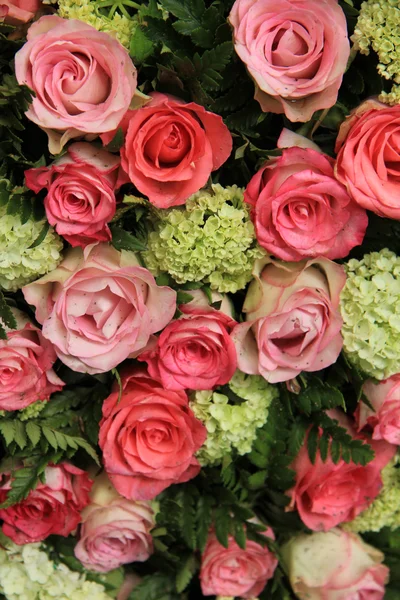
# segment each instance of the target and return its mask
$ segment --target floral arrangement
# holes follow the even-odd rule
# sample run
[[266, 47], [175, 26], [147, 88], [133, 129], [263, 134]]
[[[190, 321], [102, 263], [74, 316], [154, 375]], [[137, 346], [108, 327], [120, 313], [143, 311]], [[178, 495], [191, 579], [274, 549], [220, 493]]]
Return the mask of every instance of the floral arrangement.
[[400, 277], [400, 5], [395, 0], [0, 0], [0, 599], [11, 600], [199, 600], [208, 596], [220, 600], [398, 600], [400, 596]]

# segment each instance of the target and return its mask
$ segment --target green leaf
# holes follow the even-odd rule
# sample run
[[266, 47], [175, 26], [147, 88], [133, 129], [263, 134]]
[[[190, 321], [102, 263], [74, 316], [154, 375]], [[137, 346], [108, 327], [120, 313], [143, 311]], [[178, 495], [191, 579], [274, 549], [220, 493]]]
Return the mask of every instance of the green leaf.
[[182, 536], [188, 547], [194, 550], [196, 547], [196, 520], [194, 499], [192, 486], [187, 486], [180, 489], [177, 495], [177, 500], [182, 508], [180, 515], [180, 525]]
[[50, 226], [49, 222], [47, 220], [43, 225], [43, 226], [39, 234], [33, 242], [29, 247], [29, 249], [32, 249], [38, 246], [42, 243], [46, 236], [49, 230]]
[[21, 450], [23, 450], [26, 446], [28, 441], [25, 428], [25, 424], [17, 419], [14, 421], [15, 429], [15, 436], [14, 440]]
[[215, 512], [215, 521], [214, 523], [216, 536], [219, 542], [223, 547], [228, 548], [228, 537], [230, 532], [231, 522], [231, 517], [229, 513], [226, 509], [226, 507], [218, 507]]
[[6, 446], [8, 446], [14, 441], [16, 433], [16, 427], [15, 422], [8, 419], [0, 419], [0, 432], [4, 439]]
[[245, 528], [243, 522], [234, 520], [233, 530], [233, 534], [236, 542], [240, 548], [245, 549], [246, 547], [246, 533]]
[[193, 63], [195, 67], [197, 76], [200, 82], [206, 90], [218, 90], [222, 77], [221, 73], [230, 62], [233, 49], [233, 44], [229, 41], [218, 45], [214, 48], [205, 51], [201, 56], [197, 53], [194, 54], [193, 59]]
[[294, 423], [290, 432], [288, 440], [288, 451], [291, 456], [296, 456], [303, 445], [307, 430], [309, 428], [309, 424], [306, 420], [302, 420]]
[[177, 293], [177, 305], [184, 304], [191, 302], [193, 299], [193, 295], [190, 294], [179, 290]]
[[33, 447], [34, 447], [38, 444], [41, 437], [41, 430], [39, 426], [35, 424], [32, 420], [29, 420], [26, 424], [26, 433]]
[[315, 462], [317, 451], [318, 450], [319, 432], [318, 426], [313, 426], [308, 435], [307, 442], [307, 447], [310, 460], [313, 465]]
[[134, 30], [131, 37], [130, 44], [130, 54], [133, 59], [136, 63], [141, 63], [145, 61], [154, 51], [154, 47], [153, 42], [149, 39], [141, 28], [138, 25]]
[[209, 531], [212, 521], [212, 507], [214, 503], [213, 498], [208, 495], [201, 495], [197, 503], [196, 518], [197, 540], [197, 546], [201, 553], [205, 547]]
[[254, 490], [256, 490], [262, 488], [265, 484], [266, 479], [268, 472], [267, 470], [261, 470], [249, 476], [248, 481], [248, 485], [249, 489]]
[[179, 593], [183, 592], [187, 587], [196, 571], [197, 567], [197, 562], [196, 558], [194, 554], [190, 554], [187, 558], [183, 563], [181, 567], [178, 571], [176, 577], [176, 588]]
[[11, 329], [17, 329], [17, 323], [13, 313], [8, 305], [4, 296], [0, 289], [0, 339], [7, 339], [6, 331], [4, 325]]
[[105, 147], [106, 150], [110, 152], [118, 152], [124, 144], [124, 134], [123, 129], [119, 127], [116, 132], [113, 138]]
[[133, 235], [114, 224], [111, 224], [110, 228], [112, 235], [112, 243], [114, 247], [118, 250], [124, 250], [136, 252], [137, 251], [142, 251], [146, 250], [146, 246], [138, 239]]

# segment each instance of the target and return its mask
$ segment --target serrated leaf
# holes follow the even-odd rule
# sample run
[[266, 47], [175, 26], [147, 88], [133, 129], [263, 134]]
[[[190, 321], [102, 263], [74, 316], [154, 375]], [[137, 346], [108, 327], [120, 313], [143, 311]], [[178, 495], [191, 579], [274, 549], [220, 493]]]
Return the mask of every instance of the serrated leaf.
[[288, 451], [291, 456], [296, 456], [303, 445], [306, 434], [309, 424], [307, 421], [296, 421], [292, 426], [288, 439]]
[[26, 425], [26, 432], [29, 439], [33, 447], [35, 447], [39, 442], [41, 435], [41, 430], [39, 426], [37, 425], [32, 421], [28, 421]]
[[48, 427], [44, 426], [42, 428], [42, 432], [46, 439], [53, 448], [55, 450], [59, 449], [58, 448], [58, 443], [55, 434]]
[[130, 43], [130, 55], [136, 63], [142, 63], [152, 54], [154, 50], [154, 46], [152, 41], [148, 38], [142, 29], [138, 25], [134, 30], [131, 36]]
[[312, 464], [316, 463], [315, 462], [318, 446], [319, 431], [318, 426], [313, 426], [308, 435], [307, 442], [307, 446], [309, 458]]
[[11, 309], [8, 305], [4, 296], [0, 289], [0, 339], [7, 339], [6, 331], [5, 330], [4, 325], [11, 329], [17, 329], [17, 323], [13, 313]]
[[32, 249], [38, 246], [42, 243], [46, 236], [49, 230], [50, 226], [49, 222], [47, 220], [43, 225], [43, 226], [39, 234], [29, 247], [29, 249]]
[[20, 502], [27, 497], [29, 493], [38, 483], [40, 475], [40, 471], [35, 467], [24, 467], [13, 472], [13, 479], [11, 482], [11, 488], [8, 492], [6, 500], [0, 506], [1, 508], [5, 508]]
[[242, 522], [240, 521], [236, 521], [235, 519], [233, 526], [233, 532], [234, 538], [237, 544], [241, 549], [245, 550], [246, 546], [246, 535], [245, 528]]
[[327, 460], [329, 448], [330, 441], [330, 437], [325, 433], [323, 433], [319, 441], [319, 448], [322, 461], [324, 462]]
[[262, 470], [250, 475], [247, 482], [249, 489], [254, 490], [256, 490], [262, 488], [265, 484], [266, 479], [268, 472], [267, 470]]
[[216, 536], [219, 542], [223, 547], [227, 548], [229, 542], [228, 537], [230, 532], [231, 522], [231, 517], [229, 513], [226, 509], [226, 507], [218, 507], [215, 512], [215, 521], [214, 523]]
[[5, 441], [6, 446], [8, 446], [12, 443], [15, 438], [16, 430], [15, 422], [8, 419], [1, 419], [0, 422], [0, 432], [2, 435]]
[[182, 593], [186, 589], [190, 582], [193, 576], [196, 571], [197, 565], [197, 561], [195, 555], [191, 554], [183, 563], [176, 576], [176, 588], [178, 593]]
[[207, 495], [204, 495], [199, 498], [197, 505], [196, 515], [197, 531], [197, 546], [201, 553], [205, 547], [209, 531], [212, 521], [212, 514], [213, 498]]
[[124, 144], [124, 133], [121, 127], [119, 127], [111, 141], [105, 146], [105, 149], [110, 152], [118, 152]]
[[146, 250], [146, 245], [137, 238], [132, 234], [126, 231], [114, 224], [111, 224], [110, 228], [112, 235], [112, 243], [114, 247], [118, 250], [124, 250], [136, 252], [137, 251], [142, 251]]
[[25, 424], [17, 419], [14, 421], [15, 429], [15, 436], [14, 440], [21, 450], [22, 450], [26, 447], [27, 443], [27, 437], [25, 429]]
[[177, 305], [184, 304], [191, 302], [193, 299], [193, 295], [192, 295], [189, 293], [179, 290], [177, 293], [177, 301], [176, 299]]

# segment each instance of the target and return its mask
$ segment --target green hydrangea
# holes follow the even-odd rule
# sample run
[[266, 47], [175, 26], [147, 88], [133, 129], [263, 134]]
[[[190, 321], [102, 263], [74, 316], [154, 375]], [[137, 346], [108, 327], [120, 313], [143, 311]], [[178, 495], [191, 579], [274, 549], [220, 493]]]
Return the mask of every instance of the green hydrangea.
[[376, 532], [380, 531], [384, 527], [388, 527], [393, 530], [400, 527], [400, 468], [398, 468], [399, 459], [395, 457], [382, 471], [383, 488], [371, 505], [351, 522], [343, 525], [343, 528], [354, 532], [361, 533], [369, 531]]
[[[387, 79], [392, 79], [396, 84], [400, 84], [400, 8], [398, 0], [368, 0], [362, 3], [357, 23], [352, 38], [356, 48], [363, 54], [369, 54], [370, 46], [378, 54], [379, 62], [377, 69], [380, 75]], [[380, 100], [392, 105], [400, 103], [400, 89], [399, 85], [394, 85], [390, 93], [381, 92]]]
[[361, 261], [353, 259], [344, 265], [347, 273], [347, 280], [341, 295], [341, 312], [344, 321], [342, 331], [344, 342], [344, 349], [350, 361], [370, 376], [380, 380], [384, 379], [400, 371], [400, 258], [386, 248], [378, 252], [365, 255]]
[[16, 215], [8, 215], [4, 206], [0, 211], [0, 288], [10, 291], [15, 291], [57, 267], [62, 258], [61, 253], [63, 246], [61, 238], [50, 228], [42, 242], [35, 247], [29, 248], [38, 237], [44, 225], [43, 221], [28, 220], [25, 224], [21, 224], [20, 218]]
[[176, 208], [163, 211], [157, 211], [158, 219], [155, 224], [155, 231], [150, 233], [148, 243], [148, 250], [142, 254], [147, 267], [155, 276], [161, 272], [167, 272], [180, 284], [195, 281], [205, 281], [214, 290], [233, 293], [244, 288], [251, 279], [254, 261], [264, 255], [264, 251], [257, 245], [254, 228], [249, 215], [249, 208], [243, 200], [243, 190], [235, 186], [223, 187], [218, 184], [212, 186], [212, 191], [202, 190], [192, 196], [187, 202], [185, 208]]
[[205, 424], [207, 431], [207, 439], [196, 455], [202, 465], [213, 465], [221, 463], [224, 456], [230, 456], [234, 448], [241, 456], [250, 452], [257, 433], [257, 429], [264, 425], [268, 417], [268, 408], [274, 398], [278, 396], [277, 388], [267, 382], [260, 376], [246, 375], [238, 370], [229, 384], [231, 391], [244, 401], [238, 404], [231, 404], [227, 396], [217, 391], [196, 391], [190, 405], [196, 417]]
[[47, 403], [47, 400], [38, 400], [25, 408], [19, 411], [18, 416], [19, 420], [24, 421], [34, 418], [36, 418], [45, 407]]

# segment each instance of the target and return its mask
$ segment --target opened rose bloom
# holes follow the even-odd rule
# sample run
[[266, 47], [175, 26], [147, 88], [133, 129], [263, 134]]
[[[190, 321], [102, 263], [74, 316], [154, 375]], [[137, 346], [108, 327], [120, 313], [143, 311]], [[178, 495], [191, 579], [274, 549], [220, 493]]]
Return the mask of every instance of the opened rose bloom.
[[87, 246], [84, 252], [77, 248], [69, 250], [59, 267], [35, 282], [24, 287], [23, 292], [27, 302], [36, 307], [36, 319], [43, 324], [43, 336], [52, 342], [59, 358], [73, 370], [94, 374], [108, 371], [130, 356], [134, 356], [144, 349], [151, 335], [165, 327], [173, 317], [176, 307], [176, 292], [168, 287], [157, 286], [154, 278], [147, 269], [140, 266], [136, 257], [132, 252], [118, 251], [106, 244]]
[[114, 130], [129, 107], [136, 88], [136, 70], [125, 48], [117, 41], [107, 34], [99, 31], [87, 24], [77, 20], [65, 20], [55, 15], [43, 17], [31, 26], [28, 32], [27, 42], [17, 53], [15, 59], [16, 76], [19, 84], [26, 85], [36, 93], [26, 114], [29, 119], [44, 129], [49, 135], [50, 152], [57, 154], [69, 139], [88, 134], [98, 134]]
[[120, 389], [116, 384], [113, 391], [103, 404], [103, 418], [100, 424], [99, 444], [102, 450], [105, 468], [111, 481], [119, 493], [128, 499], [149, 500], [171, 485], [188, 481], [197, 475], [201, 468], [194, 455], [206, 439], [206, 429], [200, 420], [196, 419], [189, 405], [189, 399], [184, 391], [165, 390], [159, 382], [151, 378], [144, 369], [125, 371], [122, 377], [123, 394], [119, 401]]
[[236, 0], [229, 17], [232, 26], [235, 50], [246, 66], [256, 85], [255, 97], [264, 112], [284, 113], [289, 120], [304, 122], [308, 121], [316, 110], [328, 108], [335, 104], [346, 67], [350, 51], [345, 14], [336, 0], [282, 0], [278, 3], [274, 0]]
[[342, 321], [339, 310], [339, 297], [346, 280], [343, 268], [327, 259], [322, 258], [296, 263], [283, 263], [267, 257], [256, 262], [253, 274], [255, 278], [249, 287], [243, 308], [247, 321], [237, 325], [232, 333], [238, 355], [238, 368], [248, 374], [259, 374], [272, 383], [286, 381], [295, 377], [302, 371], [312, 372], [320, 370], [335, 362], [341, 350], [343, 341], [340, 332]]
[[0, 0], [0, 17], [2, 16], [1, 11], [2, 10], [6, 11], [4, 15], [6, 24], [14, 25], [18, 25], [26, 23], [33, 19], [36, 13], [41, 6], [41, 0]]
[[[66, 537], [75, 529], [81, 520], [80, 512], [89, 502], [89, 493], [92, 483], [87, 473], [71, 464], [64, 462], [57, 465], [48, 465], [44, 472], [44, 482], [39, 482], [36, 488], [30, 491], [26, 499], [7, 508], [0, 509], [0, 517], [4, 522], [2, 528], [4, 534], [9, 537], [17, 544], [24, 544], [41, 541], [54, 534]], [[4, 502], [10, 489], [13, 476], [11, 472], [3, 472], [0, 481], [0, 503]]]
[[232, 149], [232, 136], [220, 116], [207, 111], [200, 105], [193, 103], [185, 103], [180, 99], [153, 91], [151, 102], [142, 108], [129, 112], [121, 125], [123, 129], [127, 127], [125, 145], [121, 151], [122, 165], [132, 182], [140, 192], [148, 197], [151, 203], [160, 208], [166, 208], [177, 205], [184, 204], [187, 199], [205, 185], [211, 173], [220, 167], [228, 158]]
[[376, 440], [385, 440], [390, 443], [400, 445], [400, 375], [395, 375], [383, 381], [375, 382], [372, 380], [367, 380], [363, 386], [363, 393], [371, 406], [372, 410], [364, 401], [360, 400], [355, 414], [356, 420], [359, 430], [370, 427], [372, 430], [372, 438]]
[[338, 529], [333, 529], [327, 533], [300, 534], [294, 537], [282, 547], [282, 555], [294, 593], [301, 600], [382, 600], [385, 595], [385, 585], [389, 578], [389, 568], [383, 564], [384, 556], [382, 552], [364, 542], [361, 537], [356, 534]]
[[361, 104], [341, 125], [337, 139], [335, 149], [337, 153], [336, 173], [337, 177], [347, 188], [349, 193], [359, 205], [374, 212], [380, 216], [395, 219], [400, 219], [400, 168], [400, 143], [398, 135], [400, 120], [400, 106], [388, 106], [372, 99]]
[[[229, 536], [227, 549], [219, 543], [214, 532], [210, 532], [206, 546], [202, 556], [200, 576], [201, 586], [203, 595], [233, 596], [243, 598], [256, 598], [263, 590], [268, 580], [272, 578], [278, 562], [275, 556], [265, 547], [247, 538], [245, 550], [239, 547], [232, 536]], [[264, 535], [274, 540], [273, 529], [268, 528]]]
[[90, 504], [84, 508], [81, 514], [82, 520], [78, 542], [74, 549], [75, 555], [87, 569], [102, 572], [107, 572], [128, 563], [147, 560], [153, 551], [153, 543], [150, 531], [154, 525], [154, 518], [150, 503], [129, 500], [120, 496], [110, 482], [105, 472], [95, 478], [90, 497]]

